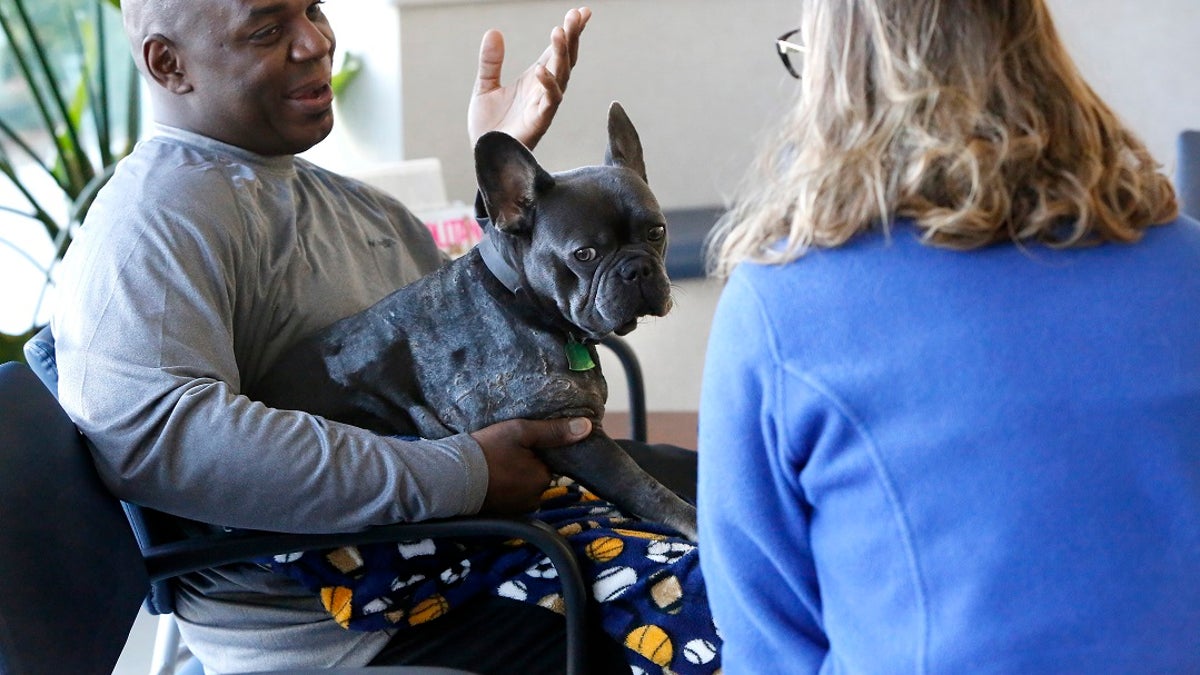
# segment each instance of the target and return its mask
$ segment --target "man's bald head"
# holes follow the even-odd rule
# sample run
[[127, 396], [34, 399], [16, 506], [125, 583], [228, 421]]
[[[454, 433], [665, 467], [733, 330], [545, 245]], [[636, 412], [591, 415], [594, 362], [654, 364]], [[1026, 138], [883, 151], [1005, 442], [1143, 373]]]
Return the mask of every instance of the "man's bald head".
[[121, 10], [125, 31], [136, 59], [140, 62], [142, 45], [146, 38], [154, 34], [160, 34], [170, 39], [174, 39], [182, 26], [186, 24], [202, 11], [207, 2], [203, 0], [196, 0], [192, 2], [188, 0], [121, 0]]
[[123, 0], [124, 24], [139, 68], [149, 83], [155, 118], [158, 123], [192, 132], [265, 155], [295, 154], [309, 148], [327, 136], [333, 124], [331, 76], [336, 39], [318, 0]]

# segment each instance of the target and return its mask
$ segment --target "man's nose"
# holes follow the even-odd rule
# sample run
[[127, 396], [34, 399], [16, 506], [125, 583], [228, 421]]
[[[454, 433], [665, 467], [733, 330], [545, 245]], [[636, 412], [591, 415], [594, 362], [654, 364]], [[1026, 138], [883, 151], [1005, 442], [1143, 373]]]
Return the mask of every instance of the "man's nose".
[[299, 62], [320, 58], [331, 55], [335, 44], [335, 38], [328, 25], [323, 25], [310, 21], [304, 21], [300, 32], [292, 42], [292, 60]]

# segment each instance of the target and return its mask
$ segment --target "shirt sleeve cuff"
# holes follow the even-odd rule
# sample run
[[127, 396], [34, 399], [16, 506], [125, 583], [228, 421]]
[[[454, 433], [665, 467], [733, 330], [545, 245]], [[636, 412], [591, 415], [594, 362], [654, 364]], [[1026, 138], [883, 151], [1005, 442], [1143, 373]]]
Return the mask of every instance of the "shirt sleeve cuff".
[[458, 515], [473, 515], [478, 513], [482, 507], [485, 499], [489, 481], [489, 474], [487, 462], [481, 447], [469, 434], [463, 433], [445, 440], [453, 441], [461, 450], [464, 468], [466, 472], [465, 488], [463, 498], [463, 509]]

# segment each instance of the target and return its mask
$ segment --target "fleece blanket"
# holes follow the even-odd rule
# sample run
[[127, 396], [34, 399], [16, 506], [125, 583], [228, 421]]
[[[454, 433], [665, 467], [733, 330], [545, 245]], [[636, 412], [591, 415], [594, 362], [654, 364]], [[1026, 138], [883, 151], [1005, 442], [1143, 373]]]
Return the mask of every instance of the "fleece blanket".
[[[571, 544], [600, 607], [603, 629], [626, 647], [626, 655], [634, 673], [705, 674], [719, 672], [721, 640], [712, 621], [695, 545], [666, 527], [625, 517], [615, 506], [600, 499], [566, 477], [559, 479], [545, 492], [535, 517], [557, 528]], [[485, 593], [531, 603], [562, 613], [563, 601], [557, 575], [549, 560], [533, 547], [519, 540], [488, 544], [433, 540], [421, 540], [280, 555], [262, 562], [278, 572], [298, 580], [320, 596], [326, 608], [343, 627], [353, 630], [402, 629], [438, 619], [475, 597]]]

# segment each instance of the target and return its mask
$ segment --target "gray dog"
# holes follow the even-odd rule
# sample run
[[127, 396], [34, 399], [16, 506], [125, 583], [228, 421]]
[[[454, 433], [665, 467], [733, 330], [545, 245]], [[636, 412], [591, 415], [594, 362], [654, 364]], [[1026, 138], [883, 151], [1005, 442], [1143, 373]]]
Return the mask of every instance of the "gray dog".
[[490, 222], [478, 247], [426, 277], [387, 296], [372, 307], [336, 323], [301, 342], [282, 357], [252, 394], [271, 406], [306, 411], [383, 433], [438, 438], [476, 430], [506, 419], [586, 416], [593, 421], [593, 434], [573, 446], [538, 453], [554, 473], [568, 475], [628, 513], [668, 525], [691, 539], [696, 539], [696, 510], [644, 471], [600, 427], [608, 388], [596, 361], [595, 342], [612, 333], [623, 335], [634, 329], [641, 315], [665, 316], [671, 305], [669, 280], [665, 271], [666, 221], [647, 183], [640, 139], [622, 108], [614, 101], [608, 115], [609, 144], [604, 164], [550, 175], [521, 143], [498, 131], [482, 136], [474, 149], [478, 182]]

